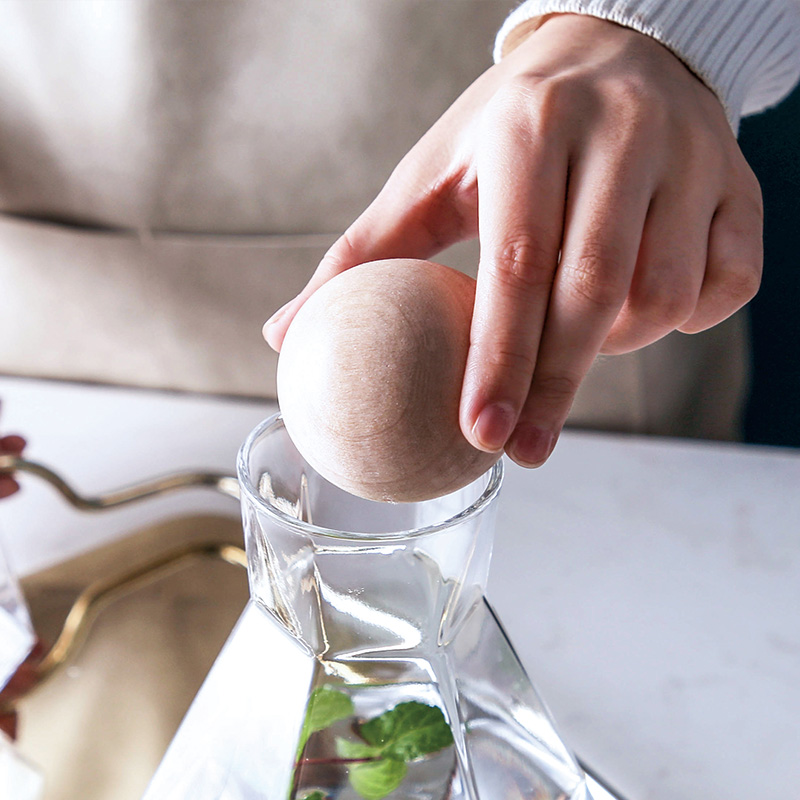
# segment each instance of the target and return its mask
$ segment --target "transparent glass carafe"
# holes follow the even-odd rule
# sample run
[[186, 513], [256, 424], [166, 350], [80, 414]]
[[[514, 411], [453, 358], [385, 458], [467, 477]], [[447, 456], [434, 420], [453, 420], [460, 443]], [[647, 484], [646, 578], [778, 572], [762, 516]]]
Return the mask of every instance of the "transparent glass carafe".
[[389, 504], [364, 500], [337, 489], [314, 472], [295, 449], [279, 417], [270, 418], [252, 433], [240, 452], [238, 467], [252, 600], [186, 717], [145, 797], [150, 798], [309, 800], [546, 800], [589, 798], [584, 775], [562, 741], [484, 596], [502, 467], [499, 463], [473, 484], [453, 494], [423, 503]]

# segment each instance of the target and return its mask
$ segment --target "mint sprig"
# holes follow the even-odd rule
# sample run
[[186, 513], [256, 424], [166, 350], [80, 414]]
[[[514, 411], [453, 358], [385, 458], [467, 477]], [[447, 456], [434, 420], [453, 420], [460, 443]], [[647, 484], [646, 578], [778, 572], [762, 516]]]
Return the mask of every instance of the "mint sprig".
[[400, 786], [407, 773], [407, 767], [406, 762], [392, 758], [384, 758], [373, 762], [354, 764], [349, 771], [349, 780], [354, 790], [365, 800], [381, 800]]
[[[452, 733], [441, 708], [414, 701], [399, 704], [377, 716], [354, 727], [361, 740], [336, 737], [337, 759], [330, 759], [329, 763], [347, 764], [350, 785], [365, 800], [382, 800], [400, 786], [407, 773], [408, 763], [440, 751], [454, 743]], [[314, 690], [309, 701], [298, 747], [298, 768], [303, 762], [299, 758], [311, 734], [325, 729], [333, 724], [354, 714], [353, 702], [347, 694], [327, 685]], [[325, 794], [316, 789], [302, 800], [327, 800]]]
[[413, 701], [398, 704], [398, 705], [360, 726], [359, 733], [366, 742], [371, 745], [383, 756], [405, 761], [411, 761], [439, 751], [453, 743], [452, 732], [440, 708]]
[[328, 685], [323, 685], [312, 692], [307, 705], [306, 712], [297, 748], [297, 756], [298, 760], [311, 734], [323, 730], [338, 721], [351, 716], [354, 712], [352, 700], [348, 695], [335, 689]]

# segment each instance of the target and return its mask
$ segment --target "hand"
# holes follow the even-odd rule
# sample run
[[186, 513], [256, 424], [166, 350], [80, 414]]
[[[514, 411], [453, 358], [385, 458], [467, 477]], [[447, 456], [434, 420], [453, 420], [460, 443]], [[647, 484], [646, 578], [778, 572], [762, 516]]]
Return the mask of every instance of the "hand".
[[668, 50], [650, 38], [607, 21], [576, 15], [550, 16], [509, 54], [472, 84], [400, 163], [376, 199], [331, 248], [303, 292], [267, 323], [265, 337], [278, 350], [292, 318], [304, 301], [325, 281], [360, 262], [392, 257], [428, 258], [454, 242], [479, 235], [481, 251], [470, 347], [461, 398], [460, 423], [465, 436], [479, 449], [506, 452], [524, 467], [541, 465], [551, 453], [579, 386], [598, 353], [616, 354], [638, 349], [677, 329], [689, 334], [711, 327], [733, 313], [756, 293], [761, 275], [761, 200], [757, 181], [742, 157], [718, 98]]
[[[20, 456], [22, 453], [26, 444], [25, 440], [21, 437], [16, 435], [10, 435], [0, 438], [0, 455], [5, 455]], [[12, 475], [0, 472], [0, 500], [15, 493], [19, 489], [19, 485]]]

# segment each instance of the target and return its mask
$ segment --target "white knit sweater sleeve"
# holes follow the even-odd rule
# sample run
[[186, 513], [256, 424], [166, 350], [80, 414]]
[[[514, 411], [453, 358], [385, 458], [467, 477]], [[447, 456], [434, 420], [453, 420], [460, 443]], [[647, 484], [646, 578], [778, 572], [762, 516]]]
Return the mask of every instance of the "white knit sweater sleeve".
[[800, 77], [800, 0], [527, 0], [512, 12], [498, 33], [493, 54], [497, 62], [513, 40], [512, 31], [523, 23], [534, 23], [541, 16], [554, 13], [581, 13], [610, 20], [653, 37], [671, 50], [715, 92], [722, 103], [735, 130], [741, 116], [756, 112], [776, 103], [788, 94]]

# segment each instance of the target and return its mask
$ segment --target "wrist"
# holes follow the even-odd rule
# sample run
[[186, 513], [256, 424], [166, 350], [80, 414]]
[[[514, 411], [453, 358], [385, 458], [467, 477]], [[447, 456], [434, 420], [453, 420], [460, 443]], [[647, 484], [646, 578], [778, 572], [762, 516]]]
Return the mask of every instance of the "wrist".
[[571, 71], [576, 67], [586, 67], [591, 70], [613, 70], [619, 74], [638, 75], [646, 85], [663, 85], [670, 80], [678, 92], [692, 85], [698, 90], [709, 95], [724, 110], [721, 98], [677, 53], [657, 39], [634, 28], [615, 21], [587, 14], [564, 12], [543, 15], [526, 21], [505, 38], [502, 55], [502, 64], [511, 71], [523, 73], [545, 58], [550, 68], [555, 71]]
[[497, 63], [543, 25], [545, 20], [569, 13], [610, 21], [643, 34], [665, 47], [712, 91], [724, 108], [731, 127], [737, 129], [740, 116], [757, 112], [781, 100], [792, 88], [800, 77], [800, 5], [794, 0], [750, 0], [746, 3], [722, 2], [718, 0], [694, 0], [690, 3], [669, 3], [662, 0], [525, 0], [508, 17], [498, 33], [495, 43], [494, 58]]

